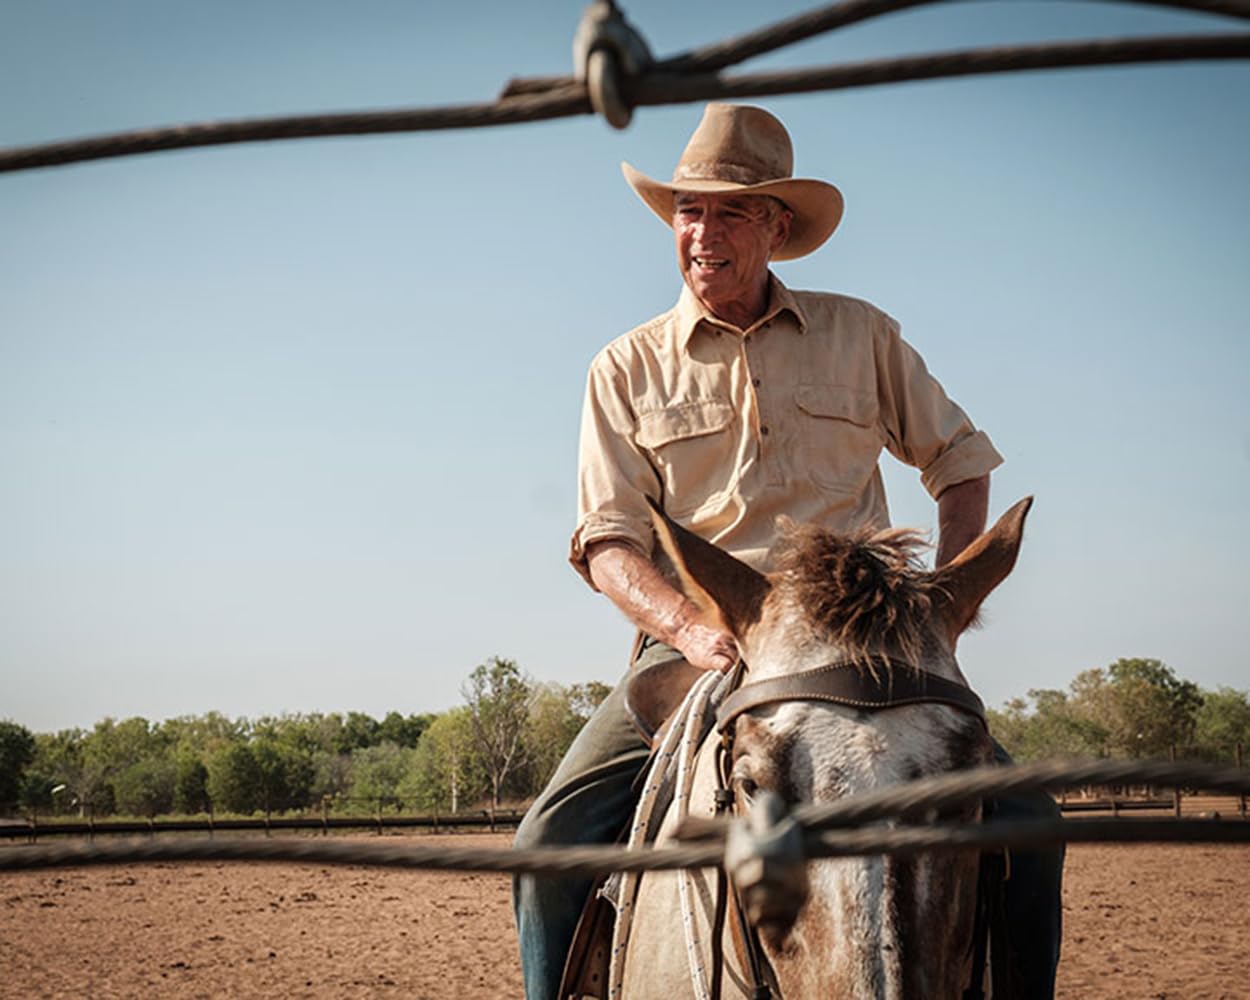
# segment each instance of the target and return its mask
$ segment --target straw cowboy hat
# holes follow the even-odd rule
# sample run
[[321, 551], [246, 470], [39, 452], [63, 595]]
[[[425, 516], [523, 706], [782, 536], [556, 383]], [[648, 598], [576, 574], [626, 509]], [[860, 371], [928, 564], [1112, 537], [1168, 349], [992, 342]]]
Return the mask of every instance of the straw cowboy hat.
[[794, 259], [813, 252], [835, 231], [843, 212], [843, 197], [836, 187], [820, 180], [793, 178], [793, 152], [790, 137], [781, 122], [770, 113], [758, 107], [713, 103], [707, 105], [702, 119], [681, 156], [670, 183], [656, 182], [625, 162], [621, 166], [626, 179], [640, 197], [667, 225], [672, 225], [676, 193], [725, 193], [772, 196], [784, 202], [793, 214], [788, 241], [772, 257], [776, 260]]

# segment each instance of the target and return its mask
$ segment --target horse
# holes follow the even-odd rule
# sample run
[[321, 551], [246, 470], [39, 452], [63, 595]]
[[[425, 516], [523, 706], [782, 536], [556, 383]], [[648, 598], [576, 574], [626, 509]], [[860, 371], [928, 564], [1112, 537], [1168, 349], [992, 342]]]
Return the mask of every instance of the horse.
[[[1031, 498], [1020, 501], [946, 566], [927, 572], [918, 560], [924, 538], [904, 528], [842, 537], [810, 526], [786, 525], [779, 536], [775, 571], [765, 576], [657, 512], [655, 529], [683, 590], [706, 618], [734, 635], [749, 673], [742, 690], [826, 667], [872, 680], [903, 684], [908, 673], [949, 689], [969, 690], [954, 653], [959, 636], [975, 622], [980, 604], [1014, 567]], [[971, 977], [979, 857], [967, 851], [925, 855], [840, 858], [808, 862], [806, 885], [780, 914], [765, 914], [754, 928], [773, 997], [889, 1000], [961, 997]], [[692, 771], [658, 825], [657, 844], [672, 843], [682, 818], [714, 815], [719, 773], [739, 804], [770, 791], [787, 805], [829, 802], [914, 779], [991, 762], [992, 745], [977, 698], [896, 702], [881, 711], [799, 696], [744, 705], [726, 726], [733, 745], [728, 759], [717, 760], [716, 739], [707, 739], [692, 757]], [[651, 872], [624, 885], [629, 926], [617, 923], [610, 993], [630, 1000], [701, 998], [758, 996], [732, 922], [718, 920], [719, 893], [715, 868], [683, 872]], [[979, 819], [979, 805], [939, 818], [966, 821]], [[720, 948], [713, 949], [713, 927], [719, 927]], [[723, 955], [723, 974], [710, 967]]]

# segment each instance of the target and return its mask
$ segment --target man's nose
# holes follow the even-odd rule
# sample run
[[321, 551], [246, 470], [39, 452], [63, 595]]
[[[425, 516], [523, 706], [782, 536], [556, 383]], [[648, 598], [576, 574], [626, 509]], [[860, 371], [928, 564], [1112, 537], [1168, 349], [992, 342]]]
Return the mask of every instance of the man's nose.
[[723, 227], [719, 219], [709, 214], [705, 214], [698, 221], [696, 231], [696, 235], [703, 241], [716, 238], [721, 234]]

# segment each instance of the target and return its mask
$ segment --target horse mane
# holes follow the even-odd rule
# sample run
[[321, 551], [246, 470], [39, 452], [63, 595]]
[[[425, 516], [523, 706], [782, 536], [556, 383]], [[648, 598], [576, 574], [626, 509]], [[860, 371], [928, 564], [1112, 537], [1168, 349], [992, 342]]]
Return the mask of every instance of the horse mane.
[[837, 534], [812, 525], [797, 525], [792, 522], [784, 525], [777, 552], [775, 582], [794, 600], [818, 635], [836, 644], [856, 663], [868, 667], [885, 655], [898, 655], [911, 662], [918, 663], [929, 635], [928, 625], [939, 584], [925, 571], [919, 554], [930, 547], [925, 535], [913, 529], [893, 528], [877, 531], [863, 528], [850, 534]]

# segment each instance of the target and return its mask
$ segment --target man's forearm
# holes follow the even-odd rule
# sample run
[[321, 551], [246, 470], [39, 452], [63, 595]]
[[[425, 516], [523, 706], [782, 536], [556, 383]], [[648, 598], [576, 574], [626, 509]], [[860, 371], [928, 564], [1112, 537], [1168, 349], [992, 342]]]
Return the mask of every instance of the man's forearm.
[[728, 670], [736, 662], [738, 654], [735, 642], [726, 632], [705, 620], [699, 608], [668, 581], [648, 558], [626, 543], [609, 540], [590, 544], [587, 550], [587, 566], [593, 583], [638, 627], [651, 636], [679, 650], [693, 665], [706, 669]]
[[952, 485], [938, 496], [939, 541], [936, 563], [939, 567], [949, 562], [984, 531], [988, 512], [990, 477], [988, 473], [981, 477]]

